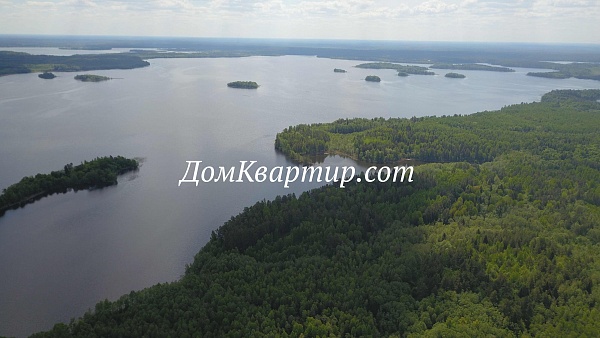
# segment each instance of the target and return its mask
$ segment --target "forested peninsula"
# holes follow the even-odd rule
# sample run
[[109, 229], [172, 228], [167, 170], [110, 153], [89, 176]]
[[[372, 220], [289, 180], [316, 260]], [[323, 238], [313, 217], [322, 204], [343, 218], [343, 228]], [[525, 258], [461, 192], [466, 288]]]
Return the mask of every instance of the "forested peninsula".
[[4, 75], [37, 72], [49, 72], [53, 71], [68, 72], [95, 70], [120, 69], [130, 69], [148, 66], [148, 62], [143, 60], [138, 56], [128, 53], [121, 53], [86, 55], [59, 56], [47, 55], [34, 55], [22, 52], [0, 51], [0, 76]]
[[[598, 139], [597, 130], [599, 120], [598, 114], [591, 110], [579, 110], [581, 106], [586, 107], [595, 104], [595, 100], [600, 99], [600, 90], [588, 90], [586, 91], [555, 91], [543, 96], [540, 103], [508, 106], [498, 111], [477, 113], [473, 115], [411, 118], [341, 119], [331, 123], [300, 125], [288, 128], [276, 136], [275, 147], [292, 159], [300, 163], [311, 164], [313, 156], [327, 153], [340, 154], [359, 160], [374, 163], [393, 163], [407, 158], [430, 162], [442, 162], [465, 161], [475, 163], [481, 163], [493, 160], [497, 156], [511, 150], [527, 150], [539, 155], [549, 147], [577, 153], [585, 150], [588, 139]], [[557, 97], [568, 96], [568, 103], [558, 106], [555, 101]]]
[[530, 72], [526, 74], [529, 76], [543, 77], [545, 78], [562, 79], [574, 77], [580, 79], [600, 80], [600, 64], [596, 63], [569, 63], [565, 64], [546, 62], [542, 62], [542, 66], [536, 68], [546, 68], [555, 70], [550, 72]]
[[513, 105], [498, 111], [471, 115], [405, 119], [339, 120], [334, 123], [288, 128], [277, 141], [287, 140], [290, 149], [302, 149], [301, 143], [325, 140], [324, 147], [362, 154], [377, 161], [395, 161], [391, 154], [413, 154], [417, 158], [452, 162], [418, 165], [413, 183], [351, 183], [344, 190], [330, 185], [298, 195], [290, 195], [256, 203], [214, 231], [210, 241], [195, 257], [180, 280], [129, 293], [118, 300], [99, 302], [94, 309], [68, 324], [57, 324], [53, 330], [33, 337], [176, 336], [313, 336], [404, 336], [535, 337], [597, 336], [600, 331], [600, 250], [600, 135], [596, 132], [600, 121], [600, 91], [555, 91], [543, 96], [542, 102]]
[[43, 197], [56, 193], [65, 193], [69, 190], [79, 190], [99, 188], [117, 184], [117, 176], [124, 173], [138, 169], [138, 162], [134, 159], [128, 159], [121, 156], [100, 157], [88, 162], [86, 161], [79, 165], [75, 166], [71, 163], [64, 166], [63, 170], [58, 171], [54, 171], [49, 174], [38, 174], [34, 176], [24, 177], [21, 181], [2, 190], [0, 197], [0, 216], [10, 209], [21, 207]]

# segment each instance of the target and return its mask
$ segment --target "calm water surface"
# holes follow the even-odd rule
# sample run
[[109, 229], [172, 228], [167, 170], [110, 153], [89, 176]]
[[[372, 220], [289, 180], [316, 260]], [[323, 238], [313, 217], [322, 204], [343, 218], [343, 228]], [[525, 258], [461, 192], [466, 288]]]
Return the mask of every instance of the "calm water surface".
[[[185, 160], [202, 160], [207, 166], [239, 166], [240, 160], [255, 160], [269, 167], [292, 164], [273, 150], [275, 134], [288, 126], [301, 123], [326, 122], [345, 117], [402, 117], [469, 113], [500, 108], [507, 104], [536, 101], [547, 91], [560, 88], [600, 88], [600, 82], [573, 79], [555, 80], [525, 76], [527, 68], [513, 73], [461, 71], [467, 79], [446, 79], [444, 70], [435, 70], [440, 75], [399, 77], [392, 70], [368, 70], [351, 67], [361, 62], [308, 57], [287, 56], [220, 59], [153, 59], [149, 68], [90, 72], [119, 79], [98, 83], [84, 83], [73, 80], [74, 73], [59, 73], [54, 80], [40, 80], [35, 73], [0, 77], [0, 188], [4, 188], [26, 176], [61, 169], [64, 165], [107, 155], [144, 158], [140, 171], [122, 176], [117, 186], [100, 190], [54, 195], [15, 211], [10, 211], [0, 218], [0, 334], [21, 336], [49, 328], [55, 323], [80, 315], [100, 300], [117, 298], [123, 294], [159, 283], [176, 280], [216, 228], [245, 207], [280, 194], [298, 193], [317, 186], [313, 184], [296, 184], [285, 190], [281, 184], [221, 183], [177, 186], [186, 168]], [[225, 84], [236, 80], [253, 80], [262, 86], [257, 90], [230, 89]], [[353, 165], [352, 161], [336, 157], [326, 159], [325, 165]], [[367, 83], [362, 79], [369, 74], [380, 75], [382, 83]], [[348, 74], [333, 73], [333, 68], [345, 68]]]

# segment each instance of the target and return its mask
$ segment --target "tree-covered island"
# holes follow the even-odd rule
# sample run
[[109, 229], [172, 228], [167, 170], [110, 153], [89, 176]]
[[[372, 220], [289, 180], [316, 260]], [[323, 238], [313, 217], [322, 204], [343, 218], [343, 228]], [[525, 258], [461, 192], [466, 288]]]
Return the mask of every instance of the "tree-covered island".
[[346, 70], [338, 68], [336, 68], [335, 67], [334, 72], [339, 73], [346, 73]]
[[365, 81], [372, 82], [380, 82], [381, 80], [379, 76], [371, 75], [365, 77]]
[[110, 157], [100, 157], [88, 162], [89, 161], [85, 161], [81, 164], [74, 167], [72, 163], [65, 165], [63, 170], [58, 171], [54, 171], [49, 174], [38, 174], [34, 176], [24, 177], [21, 181], [2, 190], [0, 197], [0, 217], [6, 211], [10, 209], [21, 207], [43, 197], [57, 193], [64, 193], [70, 190], [79, 190], [99, 188], [117, 184], [117, 176], [130, 171], [137, 170], [139, 166], [138, 161], [120, 156]]
[[113, 79], [112, 78], [104, 76], [95, 75], [89, 74], [84, 74], [80, 75], [76, 75], [73, 79], [84, 82], [98, 82], [105, 81]]
[[450, 78], [462, 78], [460, 79], [467, 77], [463, 74], [451, 72], [446, 74], [445, 73], [445, 77]]
[[43, 73], [38, 75], [39, 78], [46, 79], [53, 79], [57, 76], [56, 75], [50, 72], [43, 72]]
[[251, 81], [234, 81], [236, 82], [231, 82], [226, 85], [231, 88], [251, 89], [256, 89], [260, 86], [255, 82]]

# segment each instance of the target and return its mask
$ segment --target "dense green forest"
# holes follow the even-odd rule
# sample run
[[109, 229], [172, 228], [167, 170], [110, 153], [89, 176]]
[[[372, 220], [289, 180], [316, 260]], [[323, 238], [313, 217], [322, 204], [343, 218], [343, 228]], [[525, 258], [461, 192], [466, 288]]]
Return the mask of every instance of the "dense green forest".
[[251, 81], [234, 81], [236, 82], [231, 82], [227, 84], [227, 86], [233, 88], [252, 89], [256, 89], [260, 86], [255, 82]]
[[445, 77], [450, 78], [459, 78], [461, 79], [467, 77], [463, 74], [451, 72], [446, 74], [445, 73]]
[[142, 67], [150, 65], [147, 61], [142, 60], [139, 56], [127, 53], [122, 53], [87, 55], [57, 56], [47, 55], [32, 55], [27, 53], [6, 51], [0, 51], [0, 76], [5, 75], [22, 73], [60, 71], [68, 72], [94, 70], [117, 69], [129, 69]]
[[112, 185], [117, 184], [117, 176], [126, 172], [138, 169], [138, 162], [133, 159], [128, 159], [121, 156], [110, 156], [97, 158], [91, 161], [86, 161], [74, 167], [72, 163], [65, 165], [63, 170], [58, 171], [54, 171], [49, 174], [38, 174], [34, 176], [24, 177], [21, 181], [2, 190], [0, 197], [0, 217], [6, 210], [19, 207], [32, 202], [38, 199], [56, 193], [64, 193], [71, 189], [76, 191], [85, 189], [100, 188]]
[[503, 67], [494, 66], [479, 64], [434, 64], [428, 68], [437, 69], [462, 70], [479, 70], [486, 71], [507, 72], [514, 72], [514, 70], [509, 68]]
[[[455, 134], [468, 149], [480, 148], [479, 132], [500, 144], [484, 163], [465, 154], [449, 160], [454, 163], [434, 163], [417, 166], [413, 183], [352, 183], [344, 189], [330, 186], [257, 203], [218, 228], [179, 281], [155, 286], [123, 296], [118, 301], [102, 301], [82, 317], [34, 337], [104, 337], [111, 336], [234, 337], [267, 336], [293, 337], [368, 336], [419, 337], [517, 337], [596, 337], [600, 335], [600, 249], [600, 141], [596, 130], [600, 122], [600, 91], [556, 91], [544, 96], [543, 102], [511, 106], [499, 111], [471, 115], [407, 120], [411, 124], [400, 124], [400, 120], [345, 120], [311, 127], [316, 135], [333, 134], [321, 127], [336, 128], [336, 134], [344, 135], [380, 132], [369, 137], [385, 141], [402, 127], [408, 133], [402, 144], [414, 144], [427, 133], [451, 138]], [[441, 142], [441, 154], [457, 151], [455, 142]]]
[[358, 68], [371, 69], [390, 69], [395, 70], [400, 73], [412, 74], [417, 75], [435, 75], [435, 73], [428, 70], [428, 68], [419, 66], [403, 65], [393, 63], [383, 62], [377, 62], [373, 63], [365, 63], [354, 66]]
[[84, 82], [98, 82], [110, 80], [112, 79], [109, 77], [97, 75], [89, 74], [84, 74], [80, 75], [76, 75], [73, 79], [78, 80]]
[[372, 82], [379, 82], [381, 81], [380, 77], [374, 75], [370, 75], [365, 77], [365, 81]]
[[[465, 161], [476, 163], [491, 161], [497, 156], [511, 150], [528, 150], [539, 156], [549, 148], [578, 153], [595, 153], [593, 141], [599, 141], [598, 127], [600, 123], [599, 115], [595, 111], [581, 108], [596, 106], [595, 100], [600, 99], [600, 90], [582, 91], [554, 91], [543, 96], [541, 102], [508, 106], [498, 111], [476, 113], [471, 115], [411, 118], [341, 119], [331, 123], [293, 126], [276, 135], [275, 147], [297, 162], [307, 164], [312, 163], [313, 155], [329, 153], [345, 155], [363, 161], [375, 163], [394, 163], [407, 158], [430, 162], [442, 162]], [[556, 102], [557, 97], [564, 98], [569, 104]], [[594, 158], [599, 164], [600, 158]]]

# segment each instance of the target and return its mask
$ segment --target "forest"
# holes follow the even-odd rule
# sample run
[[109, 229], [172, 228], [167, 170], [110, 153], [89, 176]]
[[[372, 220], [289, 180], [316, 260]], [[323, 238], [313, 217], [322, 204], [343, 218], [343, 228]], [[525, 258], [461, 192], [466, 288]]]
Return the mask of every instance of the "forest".
[[405, 119], [341, 120], [328, 124], [286, 128], [288, 147], [299, 149], [302, 141], [328, 139], [324, 145], [359, 152], [365, 144], [387, 153], [403, 152], [428, 140], [434, 145], [431, 152], [417, 152], [449, 163], [431, 163], [417, 166], [413, 183], [351, 183], [344, 189], [328, 185], [302, 194], [282, 196], [250, 206], [214, 231], [208, 244], [200, 250], [180, 280], [132, 292], [115, 301], [102, 301], [81, 317], [33, 337], [105, 337], [109, 336], [236, 337], [268, 336], [289, 337], [357, 337], [361, 336], [424, 337], [464, 336], [469, 337], [600, 337], [600, 249], [600, 141], [596, 126], [600, 125], [600, 91], [555, 91], [543, 96], [542, 102], [512, 105], [499, 111], [471, 115]]
[[0, 216], [2, 216], [7, 210], [20, 207], [46, 196], [56, 193], [65, 193], [70, 190], [79, 190], [99, 188], [117, 184], [117, 176], [126, 172], [138, 169], [138, 162], [134, 159], [128, 159], [121, 156], [100, 157], [90, 161], [85, 161], [79, 165], [75, 166], [71, 163], [65, 165], [63, 170], [53, 171], [49, 174], [38, 174], [34, 176], [24, 177], [21, 181], [2, 190], [0, 197]]
[[58, 56], [48, 55], [34, 55], [22, 52], [0, 51], [0, 76], [4, 75], [37, 72], [49, 72], [54, 71], [69, 72], [93, 70], [120, 69], [130, 69], [148, 66], [148, 62], [143, 60], [138, 56], [128, 53], [122, 53], [87, 55]]

